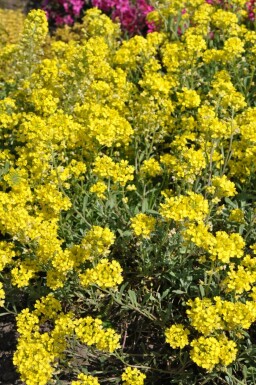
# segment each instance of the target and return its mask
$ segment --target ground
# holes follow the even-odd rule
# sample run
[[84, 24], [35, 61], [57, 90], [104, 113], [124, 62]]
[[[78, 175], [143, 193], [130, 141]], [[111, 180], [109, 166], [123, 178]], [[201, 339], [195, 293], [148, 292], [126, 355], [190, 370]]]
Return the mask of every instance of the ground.
[[17, 333], [15, 327], [14, 316], [10, 315], [7, 315], [0, 317], [0, 385], [22, 385], [22, 382], [18, 379], [19, 377], [15, 370], [12, 361], [12, 357], [15, 350], [17, 339]]

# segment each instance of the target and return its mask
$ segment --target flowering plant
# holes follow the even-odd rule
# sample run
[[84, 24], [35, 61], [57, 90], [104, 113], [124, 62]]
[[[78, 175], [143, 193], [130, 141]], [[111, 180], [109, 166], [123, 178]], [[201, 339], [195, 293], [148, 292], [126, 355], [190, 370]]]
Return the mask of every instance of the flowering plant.
[[[30, 8], [36, 7], [40, 7], [46, 11], [50, 23], [55, 26], [68, 25], [73, 25], [75, 21], [80, 20], [85, 10], [93, 6], [98, 8], [112, 18], [112, 20], [120, 22], [123, 31], [129, 35], [142, 34], [149, 33], [158, 30], [164, 26], [170, 28], [170, 23], [176, 22], [180, 22], [180, 17], [174, 19], [173, 17], [169, 1], [165, 1], [160, 3], [154, 0], [64, 0], [41, 0], [41, 3], [34, 3], [30, 2]], [[228, 10], [233, 8], [238, 9], [245, 4], [244, 15], [249, 21], [253, 22], [255, 18], [255, 0], [230, 2], [226, 0], [205, 0], [206, 3], [211, 4], [217, 7]], [[181, 3], [180, 11], [183, 16], [184, 22], [179, 26], [178, 31], [180, 36], [190, 23], [189, 16], [186, 9], [189, 2], [185, 2]], [[166, 23], [167, 13], [162, 9], [169, 9], [172, 20]], [[160, 9], [160, 15], [158, 12]]]
[[254, 0], [249, 0], [246, 5], [247, 5], [248, 17], [250, 21], [254, 22], [255, 20], [256, 3], [256, 1]]
[[92, 5], [98, 8], [111, 15], [112, 20], [118, 20], [121, 24], [122, 28], [126, 31], [131, 35], [144, 33], [143, 31], [147, 32], [151, 32], [155, 30], [155, 26], [154, 23], [148, 21], [146, 17], [148, 13], [154, 10], [154, 7], [149, 4], [146, 0], [138, 0], [134, 3], [130, 0], [92, 0]]
[[120, 384], [124, 385], [255, 384], [256, 266], [256, 209], [255, 205], [256, 123], [255, 83], [256, 33], [246, 21], [246, 0], [232, 0], [227, 8], [200, 0], [156, 2], [148, 17], [159, 21], [159, 31], [123, 38], [120, 25], [96, 8], [88, 8], [80, 24], [49, 36], [45, 11], [33, 10], [24, 21], [23, 33], [2, 41], [0, 55], [0, 312], [15, 315], [18, 339], [13, 361], [22, 381], [27, 385], [67, 384], [78, 385]]
[[49, 0], [43, 0], [42, 5], [41, 3], [41, 8], [46, 11], [47, 16], [49, 20], [55, 24], [56, 26], [60, 26], [65, 24], [72, 25], [75, 21], [81, 17], [83, 9], [88, 2], [85, 0], [57, 0], [53, 1]]

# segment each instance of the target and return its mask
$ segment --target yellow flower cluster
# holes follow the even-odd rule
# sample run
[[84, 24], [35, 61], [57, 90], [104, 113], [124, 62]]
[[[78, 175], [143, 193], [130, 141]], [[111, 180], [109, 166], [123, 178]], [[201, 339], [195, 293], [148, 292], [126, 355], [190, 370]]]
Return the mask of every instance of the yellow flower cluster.
[[160, 208], [159, 212], [166, 221], [172, 219], [179, 222], [186, 221], [186, 220], [198, 222], [198, 223], [203, 222], [209, 212], [208, 201], [204, 199], [202, 195], [195, 193], [191, 191], [186, 194], [188, 196], [182, 195], [175, 197], [166, 197], [165, 203], [160, 204]]
[[196, 339], [191, 342], [192, 349], [190, 353], [190, 357], [195, 363], [210, 372], [211, 372], [216, 365], [219, 364], [226, 366], [235, 360], [237, 352], [237, 347], [234, 341], [228, 339], [224, 336], [220, 336], [218, 339], [214, 337], [200, 337]]
[[139, 213], [134, 217], [130, 219], [131, 221], [131, 226], [135, 235], [138, 236], [142, 236], [142, 238], [150, 238], [150, 235], [154, 230], [156, 222], [156, 219], [143, 213]]
[[236, 270], [233, 265], [231, 265], [226, 277], [222, 282], [223, 287], [224, 287], [226, 292], [230, 292], [234, 291], [236, 294], [241, 294], [244, 292], [248, 292], [252, 289], [252, 285], [256, 283], [256, 271], [252, 271], [243, 266], [238, 266]]
[[83, 261], [88, 260], [93, 260], [100, 256], [107, 256], [110, 252], [110, 248], [114, 243], [115, 239], [115, 235], [109, 228], [105, 228], [98, 226], [93, 226], [86, 234], [83, 238], [81, 244], [80, 248], [81, 250]]
[[182, 110], [189, 108], [187, 109], [195, 108], [199, 107], [200, 103], [201, 102], [200, 97], [196, 91], [194, 90], [186, 89], [188, 88], [184, 87], [183, 86], [182, 93], [178, 93], [178, 102], [181, 107]]
[[215, 306], [210, 299], [206, 298], [201, 299], [197, 298], [194, 300], [188, 300], [187, 305], [191, 307], [191, 310], [188, 309], [186, 312], [191, 321], [191, 325], [199, 332], [207, 336], [214, 331], [222, 328], [221, 317], [216, 311], [216, 307]]
[[241, 258], [243, 255], [243, 251], [245, 243], [240, 234], [234, 233], [230, 235], [223, 231], [217, 231], [215, 239], [214, 244], [209, 247], [210, 258], [213, 260], [217, 259], [227, 264], [230, 260], [230, 258]]
[[18, 370], [21, 376], [21, 378], [26, 384], [31, 385], [46, 385], [47, 383], [52, 377], [54, 370], [53, 364], [55, 359], [55, 355], [51, 351], [50, 346], [52, 345], [52, 341], [46, 337], [30, 338], [29, 340], [25, 340], [20, 336], [18, 346], [13, 359], [14, 364], [18, 366]]
[[49, 294], [48, 296], [44, 297], [39, 300], [36, 301], [35, 306], [34, 304], [35, 309], [32, 313], [39, 317], [39, 316], [44, 318], [42, 319], [56, 319], [58, 315], [58, 314], [61, 310], [61, 305], [59, 301], [55, 298], [54, 298], [53, 294]]
[[255, 258], [251, 257], [250, 255], [246, 255], [241, 261], [240, 265], [236, 266], [233, 264], [230, 265], [226, 276], [221, 283], [222, 286], [226, 292], [235, 292], [236, 295], [240, 295], [247, 291], [252, 297], [255, 288], [256, 278], [256, 263]]
[[229, 263], [231, 258], [239, 258], [243, 257], [245, 242], [240, 234], [236, 233], [229, 234], [224, 231], [217, 231], [215, 237], [209, 230], [209, 226], [202, 223], [197, 224], [199, 225], [190, 224], [183, 233], [186, 240], [190, 240], [196, 245], [204, 250], [209, 253], [209, 258], [213, 261], [217, 260], [223, 263]]
[[236, 209], [231, 210], [230, 214], [228, 219], [230, 220], [228, 221], [232, 221], [240, 223], [245, 223], [244, 214], [243, 210], [242, 210], [238, 208]]
[[15, 253], [13, 249], [13, 244], [10, 243], [5, 241], [0, 241], [0, 271], [2, 271], [5, 267], [6, 266], [11, 263], [12, 259], [15, 257]]
[[[34, 311], [30, 312], [29, 309], [25, 309], [16, 317], [17, 329], [20, 335], [16, 352], [15, 352], [13, 361], [21, 375], [21, 379], [28, 385], [45, 385], [51, 380], [56, 368], [57, 361], [63, 354], [69, 343], [68, 338], [75, 336], [82, 342], [90, 346], [95, 344], [98, 349], [111, 352], [120, 347], [119, 342], [120, 337], [112, 328], [104, 329], [101, 320], [90, 317], [75, 319], [73, 313], [63, 314], [60, 302], [51, 294], [36, 302]], [[50, 321], [54, 322], [54, 326], [50, 332], [41, 332], [40, 328], [46, 321]], [[96, 381], [98, 380], [79, 376], [80, 380]], [[80, 383], [96, 384], [99, 382], [77, 382]]]
[[95, 267], [90, 269], [86, 269], [85, 272], [79, 275], [80, 282], [82, 286], [86, 287], [93, 284], [97, 285], [102, 288], [113, 288], [122, 283], [123, 280], [122, 273], [123, 270], [118, 262], [114, 260], [109, 262], [107, 259], [102, 259]]
[[114, 183], [118, 183], [122, 186], [125, 186], [128, 182], [133, 180], [134, 167], [129, 165], [127, 160], [121, 160], [120, 163], [116, 163], [108, 156], [105, 155], [101, 157], [99, 155], [94, 162], [94, 167], [93, 171], [95, 175], [101, 178], [111, 178]]
[[243, 95], [237, 91], [235, 89], [231, 81], [231, 78], [229, 74], [226, 70], [221, 70], [223, 71], [217, 72], [212, 83], [212, 89], [208, 95], [214, 100], [214, 104], [218, 105], [218, 106], [222, 107], [223, 111], [227, 111], [228, 108], [232, 109], [235, 111], [241, 110], [246, 107], [245, 99]]
[[150, 177], [156, 177], [156, 176], [161, 174], [162, 172], [161, 166], [157, 160], [153, 158], [151, 158], [149, 159], [144, 161], [140, 169], [140, 171], [142, 175], [144, 174]]
[[231, 34], [235, 32], [234, 31], [237, 25], [238, 21], [236, 14], [232, 13], [232, 12], [220, 9], [218, 9], [212, 16], [211, 20], [213, 25], [226, 32]]
[[[217, 116], [214, 108], [205, 104], [201, 106], [198, 110], [198, 121], [200, 133], [204, 136], [206, 140], [209, 140], [211, 137], [216, 139], [219, 138], [229, 138], [235, 129], [229, 125], [224, 119], [221, 119]], [[217, 156], [215, 155], [214, 159]], [[214, 156], [214, 151], [213, 154]]]
[[14, 365], [16, 365], [23, 381], [29, 385], [37, 385], [35, 384], [46, 385], [51, 378], [54, 372], [54, 364], [55, 360], [62, 353], [60, 346], [61, 344], [64, 351], [66, 346], [62, 336], [62, 345], [58, 339], [57, 342], [52, 335], [48, 333], [41, 334], [39, 331], [39, 319], [35, 314], [30, 313], [28, 309], [24, 309], [17, 317], [17, 329], [20, 335], [17, 348], [13, 359]]
[[0, 307], [4, 306], [5, 293], [4, 291], [2, 282], [0, 282]]
[[[87, 125], [88, 134], [89, 138], [96, 139], [100, 145], [103, 145], [109, 147], [116, 146], [120, 148], [121, 144], [128, 145], [131, 139], [131, 135], [133, 134], [133, 130], [128, 121], [121, 116], [115, 109], [105, 106], [94, 104], [95, 105], [81, 106], [77, 106], [75, 109], [75, 113], [78, 118], [78, 121], [82, 123], [87, 116], [88, 120]], [[103, 87], [106, 89], [105, 93], [107, 90], [106, 85], [102, 84], [98, 84], [99, 92]], [[88, 111], [88, 107], [90, 108]]]
[[80, 373], [77, 378], [79, 379], [77, 381], [73, 381], [72, 380], [71, 385], [100, 385], [97, 378], [90, 375], [86, 375], [82, 373]]
[[167, 344], [168, 342], [172, 348], [183, 348], [187, 345], [189, 344], [188, 335], [190, 334], [189, 330], [185, 328], [182, 324], [176, 324], [174, 325], [173, 325], [165, 331], [166, 340]]
[[97, 182], [91, 186], [90, 191], [90, 192], [95, 193], [98, 198], [102, 199], [106, 199], [106, 198], [105, 194], [104, 194], [107, 189], [107, 185], [102, 181], [99, 181]]
[[215, 297], [213, 301], [207, 298], [190, 300], [186, 303], [192, 308], [187, 310], [187, 314], [193, 327], [199, 332], [207, 336], [211, 334], [212, 332], [220, 330], [232, 330], [241, 327], [247, 330], [256, 319], [255, 310], [256, 306], [253, 301], [246, 301], [245, 303], [239, 302], [232, 302], [223, 300], [219, 297]]
[[118, 24], [112, 22], [110, 18], [103, 14], [99, 9], [95, 8], [90, 8], [86, 13], [83, 19], [82, 28], [82, 32], [89, 36], [101, 36], [105, 38], [106, 42], [110, 45], [116, 45], [116, 39], [120, 38], [121, 31]]
[[146, 374], [145, 376], [141, 371], [136, 368], [127, 367], [122, 375], [122, 377], [123, 385], [143, 385], [146, 378]]
[[[41, 10], [32, 10], [29, 14], [25, 20], [24, 25], [23, 31], [19, 40], [17, 44], [16, 57], [16, 61], [15, 66], [17, 71], [16, 75], [19, 79], [23, 78], [24, 74], [29, 77], [35, 69], [40, 56], [42, 55], [42, 45], [44, 44], [48, 31], [48, 24], [45, 12]], [[23, 63], [27, 61], [29, 63], [26, 69], [23, 68]]]
[[[181, 143], [178, 150], [176, 149], [177, 155], [166, 154], [161, 156], [160, 159], [161, 163], [166, 167], [167, 172], [173, 174], [175, 179], [180, 180], [185, 180], [189, 183], [193, 183], [198, 175], [206, 168], [206, 158], [205, 154], [201, 149], [197, 150], [193, 148], [188, 148], [187, 143]], [[171, 144], [176, 147], [176, 144], [178, 145], [177, 141]], [[183, 138], [180, 138], [180, 142], [181, 142]]]
[[90, 346], [95, 345], [97, 349], [105, 351], [112, 352], [120, 347], [119, 341], [120, 337], [113, 329], [109, 328], [106, 330], [103, 329], [103, 322], [99, 319], [94, 319], [88, 315], [87, 317], [79, 319], [74, 321], [75, 327], [75, 332], [78, 339], [82, 342]]
[[38, 269], [33, 261], [23, 261], [25, 262], [20, 262], [11, 270], [12, 280], [13, 285], [14, 285], [20, 288], [23, 287], [28, 286], [29, 284], [30, 279], [34, 278]]
[[237, 193], [235, 188], [235, 184], [227, 179], [226, 175], [221, 176], [223, 177], [213, 177], [212, 180], [212, 184], [215, 188], [216, 189], [215, 193], [218, 198], [233, 196]]

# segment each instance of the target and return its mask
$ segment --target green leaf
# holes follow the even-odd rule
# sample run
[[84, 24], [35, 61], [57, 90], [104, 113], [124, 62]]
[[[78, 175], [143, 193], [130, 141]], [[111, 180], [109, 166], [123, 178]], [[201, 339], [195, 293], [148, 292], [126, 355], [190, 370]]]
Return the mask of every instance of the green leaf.
[[199, 290], [202, 298], [206, 297], [205, 296], [205, 291], [203, 286], [201, 285], [199, 285]]
[[159, 212], [155, 210], [148, 209], [147, 211], [146, 209], [146, 213], [148, 214], [152, 214], [159, 215]]
[[145, 213], [148, 209], [148, 201], [145, 197], [142, 202], [142, 212]]
[[239, 234], [242, 236], [243, 233], [245, 228], [245, 224], [241, 224], [239, 227]]
[[9, 170], [10, 164], [7, 160], [4, 165], [0, 170], [0, 180], [2, 176], [6, 174]]
[[135, 306], [137, 305], [137, 300], [136, 293], [134, 291], [130, 290], [128, 290], [128, 294], [132, 304]]
[[237, 204], [236, 204], [233, 202], [227, 197], [225, 199], [226, 204], [227, 203], [232, 207], [236, 209], [237, 208]]
[[129, 230], [124, 231], [122, 232], [122, 236], [124, 237], [127, 236], [125, 237], [131, 236], [132, 232]]
[[141, 304], [144, 305], [148, 302], [149, 298], [150, 300], [152, 295], [150, 294], [152, 293], [148, 293], [148, 295], [147, 293], [143, 299]]
[[174, 290], [171, 292], [178, 294], [186, 294], [186, 292], [178, 289], [179, 290]]
[[244, 378], [245, 380], [247, 378], [247, 374], [248, 370], [247, 372], [247, 367], [244, 365], [242, 370]]
[[85, 195], [83, 200], [83, 204], [82, 209], [83, 215], [86, 211], [86, 210], [88, 203], [88, 197], [89, 196]]
[[118, 293], [122, 295], [124, 291], [128, 284], [128, 282], [125, 283], [120, 287], [118, 292], [120, 292]]
[[163, 299], [170, 293], [170, 289], [166, 289], [162, 294], [161, 299]]

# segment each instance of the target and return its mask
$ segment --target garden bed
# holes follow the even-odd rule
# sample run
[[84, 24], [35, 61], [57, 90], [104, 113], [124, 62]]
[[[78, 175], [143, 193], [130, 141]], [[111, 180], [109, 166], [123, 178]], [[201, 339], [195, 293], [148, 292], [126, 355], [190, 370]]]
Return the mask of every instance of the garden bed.
[[26, 16], [20, 11], [1, 11], [0, 32], [0, 302], [2, 315], [0, 327], [0, 383], [6, 385], [61, 385], [254, 385], [256, 376], [255, 360], [256, 284], [256, 134], [256, 91], [254, 1], [206, 1], [202, 0], [133, 2], [126, 0], [120, 10], [116, 1], [96, 2], [104, 11], [76, 1], [45, 4], [51, 24], [50, 30], [44, 10], [33, 10]]

